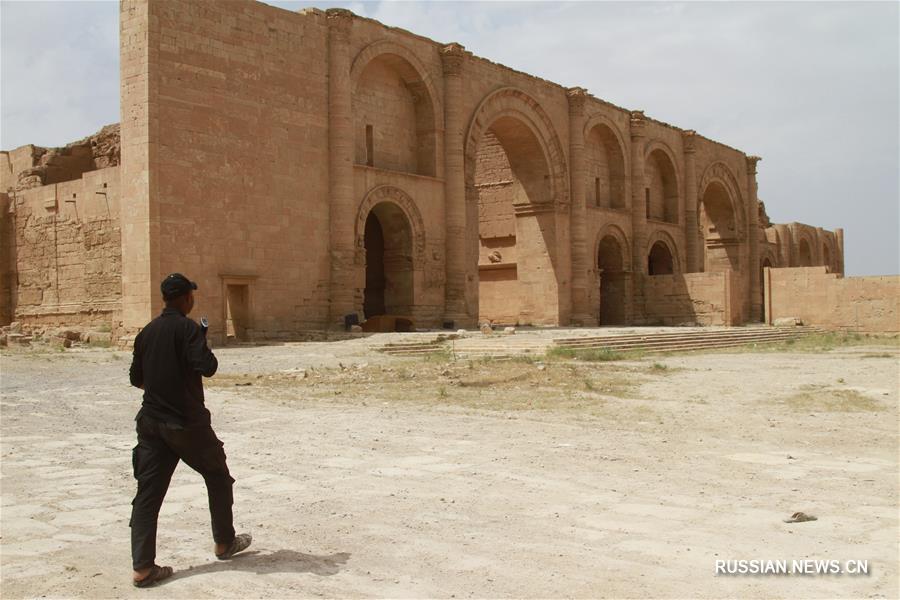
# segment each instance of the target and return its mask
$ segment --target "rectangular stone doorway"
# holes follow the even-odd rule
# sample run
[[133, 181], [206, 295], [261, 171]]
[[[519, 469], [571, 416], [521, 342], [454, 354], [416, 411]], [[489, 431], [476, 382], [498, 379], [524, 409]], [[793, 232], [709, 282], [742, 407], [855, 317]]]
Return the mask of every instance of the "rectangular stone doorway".
[[226, 322], [226, 342], [238, 342], [247, 341], [247, 332], [249, 325], [249, 284], [226, 284], [225, 312]]

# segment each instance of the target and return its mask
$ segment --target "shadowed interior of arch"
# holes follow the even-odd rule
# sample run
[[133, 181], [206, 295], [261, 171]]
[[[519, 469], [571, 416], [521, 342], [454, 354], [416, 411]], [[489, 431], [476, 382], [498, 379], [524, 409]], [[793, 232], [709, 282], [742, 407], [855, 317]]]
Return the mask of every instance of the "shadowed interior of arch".
[[700, 203], [700, 220], [701, 228], [704, 239], [704, 270], [708, 272], [716, 272], [730, 269], [738, 272], [740, 263], [740, 248], [734, 211], [732, 201], [728, 192], [724, 186], [717, 181], [713, 181], [707, 186]]
[[404, 212], [396, 204], [389, 202], [381, 202], [373, 207], [366, 219], [364, 239], [365, 257], [365, 284], [363, 310], [366, 319], [383, 314], [411, 316], [414, 302], [413, 277], [413, 255], [411, 226]]
[[648, 256], [648, 275], [668, 275], [674, 273], [674, 260], [671, 252], [667, 244], [660, 240], [653, 244]]
[[674, 223], [678, 223], [678, 187], [675, 169], [668, 155], [659, 148], [651, 152], [646, 160], [645, 173], [645, 190], [646, 214], [648, 219]]
[[805, 239], [801, 239], [799, 245], [799, 266], [804, 267], [812, 266], [813, 262], [812, 253], [810, 245]]
[[625, 209], [625, 175], [624, 158], [616, 136], [606, 125], [598, 124], [592, 128], [585, 141], [586, 192], [585, 197], [587, 205], [604, 208]]
[[[361, 74], [352, 94], [354, 120], [355, 164], [431, 176], [435, 176], [436, 127], [434, 121], [434, 107], [427, 88], [415, 68], [405, 59], [395, 54], [384, 53], [371, 60]], [[384, 110], [389, 105], [392, 110]]]
[[600, 300], [599, 323], [602, 326], [626, 324], [625, 304], [626, 300], [625, 286], [626, 282], [624, 268], [624, 255], [618, 240], [613, 235], [606, 235], [602, 239], [598, 247], [597, 263], [600, 282]]
[[553, 241], [555, 228], [549, 168], [541, 145], [533, 131], [521, 121], [513, 117], [503, 116], [492, 122], [480, 139], [476, 153], [473, 194], [477, 197], [478, 223], [478, 300], [480, 321], [488, 320], [499, 324], [554, 323], [557, 317], [555, 253]]

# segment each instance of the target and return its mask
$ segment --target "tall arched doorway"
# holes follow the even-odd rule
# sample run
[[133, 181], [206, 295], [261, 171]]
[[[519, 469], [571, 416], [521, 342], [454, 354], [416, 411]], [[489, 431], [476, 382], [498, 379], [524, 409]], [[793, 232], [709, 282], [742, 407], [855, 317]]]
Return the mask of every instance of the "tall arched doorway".
[[599, 323], [602, 326], [626, 324], [626, 287], [625, 260], [622, 248], [618, 240], [613, 235], [605, 235], [598, 246], [597, 265], [600, 281], [600, 306]]
[[738, 271], [740, 267], [740, 248], [738, 230], [732, 200], [729, 193], [723, 184], [714, 180], [705, 188], [700, 205], [700, 222], [705, 242], [704, 247], [704, 270], [708, 272], [714, 272], [727, 270]]
[[[500, 116], [486, 128], [478, 144], [474, 167], [474, 185], [470, 193], [475, 193], [478, 215], [478, 292], [479, 320], [505, 324], [528, 323], [553, 323], [558, 319], [553, 239], [555, 228], [550, 175], [543, 148], [534, 131], [522, 120], [513, 116]], [[546, 296], [552, 289], [554, 298]]]
[[813, 262], [812, 258], [812, 254], [810, 245], [805, 239], [801, 239], [799, 245], [799, 267], [807, 267], [812, 266]]
[[414, 298], [413, 281], [413, 237], [410, 222], [401, 208], [390, 202], [382, 202], [375, 205], [366, 217], [364, 235], [365, 261], [365, 285], [363, 306], [364, 318], [369, 318], [381, 314], [402, 315], [407, 316], [412, 314]]
[[672, 253], [666, 243], [660, 240], [654, 243], [648, 255], [648, 275], [666, 275], [674, 273], [674, 261]]

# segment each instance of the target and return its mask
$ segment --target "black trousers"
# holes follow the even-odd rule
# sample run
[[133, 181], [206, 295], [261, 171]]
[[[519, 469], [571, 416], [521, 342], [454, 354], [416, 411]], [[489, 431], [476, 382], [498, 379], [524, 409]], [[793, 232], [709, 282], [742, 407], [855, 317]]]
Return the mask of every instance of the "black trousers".
[[130, 521], [133, 568], [137, 570], [151, 566], [155, 563], [158, 515], [172, 476], [179, 461], [182, 460], [204, 478], [207, 489], [214, 542], [228, 545], [235, 537], [232, 512], [234, 479], [230, 476], [223, 445], [209, 425], [182, 428], [157, 421], [146, 416], [139, 416], [136, 427], [138, 442], [133, 451], [134, 476], [138, 484]]

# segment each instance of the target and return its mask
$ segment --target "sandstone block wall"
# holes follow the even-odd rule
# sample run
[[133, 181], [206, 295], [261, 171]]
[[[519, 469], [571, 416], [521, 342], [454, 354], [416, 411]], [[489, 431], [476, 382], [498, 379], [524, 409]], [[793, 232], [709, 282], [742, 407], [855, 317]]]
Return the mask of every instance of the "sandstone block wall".
[[27, 326], [104, 326], [114, 330], [118, 327], [121, 293], [121, 231], [119, 221], [119, 175], [118, 166], [84, 173], [80, 179], [22, 190], [8, 196], [9, 209], [3, 219], [4, 230], [10, 234], [3, 238], [4, 257], [10, 266], [2, 288], [5, 320], [18, 320]]
[[796, 317], [802, 319], [804, 324], [818, 326], [830, 329], [879, 333], [886, 332], [893, 333], [900, 332], [900, 275], [844, 278], [839, 274], [829, 272], [826, 267], [820, 267], [766, 269], [765, 290], [766, 322], [772, 325], [778, 318]]
[[642, 287], [644, 296], [646, 325], [678, 325], [689, 324], [712, 325], [736, 325], [743, 321], [741, 296], [739, 288], [739, 280], [732, 272], [714, 272], [648, 276], [642, 276]]
[[[329, 255], [327, 27], [323, 16], [305, 16], [257, 3], [176, 1], [121, 3], [123, 150], [123, 169], [130, 186], [123, 212], [123, 230], [137, 233], [135, 246], [124, 245], [125, 292], [130, 299], [126, 305], [126, 327], [139, 328], [157, 312], [161, 303], [156, 290], [161, 277], [176, 270], [199, 282], [196, 313], [209, 315], [213, 337], [224, 337], [230, 292], [246, 299], [247, 321], [240, 328], [249, 338], [286, 336], [296, 331], [324, 325], [328, 312]], [[355, 214], [340, 215], [352, 225]], [[229, 285], [249, 288], [229, 292]]]

